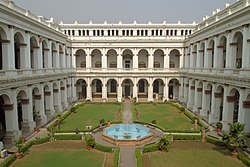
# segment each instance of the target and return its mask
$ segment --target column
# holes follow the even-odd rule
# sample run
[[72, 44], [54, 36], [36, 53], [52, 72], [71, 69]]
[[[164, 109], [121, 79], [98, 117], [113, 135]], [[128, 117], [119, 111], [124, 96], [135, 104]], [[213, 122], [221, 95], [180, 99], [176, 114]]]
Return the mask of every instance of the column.
[[18, 120], [17, 103], [16, 90], [12, 90], [11, 95], [11, 100], [13, 104], [7, 104], [3, 106], [5, 114], [6, 126], [6, 133], [3, 140], [5, 145], [9, 146], [13, 145], [16, 140], [22, 136], [17, 136], [19, 135]]
[[184, 68], [184, 48], [179, 49], [181, 50], [180, 57], [180, 61], [179, 68]]
[[133, 59], [133, 69], [138, 69], [138, 54], [134, 54]]
[[26, 32], [24, 38], [24, 42], [27, 42], [25, 43], [19, 44], [20, 46], [20, 53], [21, 65], [21, 69], [29, 69], [31, 68], [30, 55], [31, 57], [30, 52], [30, 32]]
[[[51, 69], [53, 67], [52, 62], [52, 53], [53, 55], [52, 46], [52, 42], [53, 41], [49, 40], [48, 49], [44, 49], [44, 53], [47, 52], [48, 54], [48, 68]], [[46, 54], [45, 55], [46, 57]]]
[[76, 78], [73, 78], [72, 76], [71, 80], [71, 84], [72, 92], [71, 91], [72, 95], [72, 99], [73, 101], [77, 101], [77, 95], [76, 90], [77, 92], [76, 87]]
[[107, 101], [107, 83], [106, 78], [103, 78], [102, 83], [102, 101], [105, 102]]
[[[87, 69], [92, 68], [92, 64], [91, 59], [90, 51], [91, 50], [87, 49], [86, 54], [86, 67]], [[74, 64], [75, 64], [75, 63], [74, 62]]]
[[118, 83], [117, 87], [118, 85], [117, 92], [118, 93], [117, 96], [118, 100], [117, 98], [118, 102], [122, 102], [122, 80], [120, 79], [123, 79], [119, 77], [118, 80], [118, 81], [117, 85]]
[[59, 50], [59, 43], [56, 43], [56, 52], [54, 53], [55, 57], [55, 68], [60, 68], [60, 63]]
[[165, 69], [169, 69], [169, 52], [170, 52], [169, 48], [167, 48], [165, 49], [164, 58], [164, 67]]
[[63, 111], [64, 110], [68, 108], [67, 96], [66, 87], [66, 81], [64, 78], [64, 82], [63, 80], [62, 85], [60, 85], [61, 97], [61, 101]]
[[192, 80], [189, 80], [189, 90], [188, 99], [187, 108], [191, 110], [193, 110], [194, 101], [195, 91], [195, 86], [191, 85], [192, 83], [191, 84]]
[[149, 80], [148, 86], [149, 84], [148, 89], [148, 101], [154, 101], [153, 96], [153, 78], [150, 77]]
[[133, 86], [133, 98], [136, 98], [137, 102], [138, 100], [138, 81], [137, 77], [134, 77]]
[[55, 113], [54, 106], [53, 95], [53, 91], [51, 91], [51, 90], [53, 86], [53, 84], [51, 82], [47, 85], [49, 85], [50, 90], [44, 90], [44, 95], [45, 105], [46, 103], [45, 108], [45, 113], [47, 117], [48, 122], [49, 121], [54, 117]]
[[89, 101], [92, 101], [92, 89], [91, 85], [92, 87], [91, 79], [89, 76], [87, 79], [87, 98], [85, 98]]
[[180, 83], [179, 88], [179, 98], [180, 102], [183, 102], [184, 98], [184, 78], [180, 78], [180, 82], [179, 85]]
[[153, 53], [150, 53], [148, 57], [148, 68], [151, 69], [153, 68], [154, 60], [154, 58]]
[[[224, 50], [220, 48], [219, 44], [219, 40], [218, 36], [215, 36], [214, 39], [214, 61], [213, 65], [214, 63], [214, 68], [216, 69], [220, 67], [221, 66], [220, 63], [223, 63], [218, 60], [223, 59], [218, 57], [223, 57], [223, 51]], [[222, 52], [220, 52], [221, 50], [222, 50]]]
[[232, 42], [231, 35], [231, 31], [228, 31], [227, 34], [226, 38], [227, 36], [226, 56], [226, 68], [228, 69], [232, 69], [234, 66], [236, 60], [233, 60], [233, 56], [232, 53], [233, 55], [233, 50], [237, 48], [235, 48], [236, 46], [232, 43], [230, 42]]
[[[15, 60], [14, 43], [14, 28], [13, 26], [9, 26], [9, 34], [10, 40], [3, 40], [2, 43], [2, 56], [3, 54], [2, 58], [3, 64], [2, 62], [3, 66], [3, 70], [10, 70], [15, 69]], [[9, 56], [4, 56], [4, 55], [8, 55]]]
[[212, 92], [210, 91], [212, 90], [207, 90], [206, 88], [208, 83], [204, 82], [203, 85], [202, 100], [202, 104], [201, 115], [203, 118], [207, 118], [208, 114], [210, 111], [210, 97]]
[[250, 33], [249, 29], [249, 25], [244, 25], [243, 28], [243, 41], [242, 56], [242, 68], [250, 68], [250, 58], [249, 54], [250, 50], [250, 41], [249, 36], [248, 34]]
[[184, 101], [183, 99], [184, 104], [188, 105], [187, 104], [188, 100], [188, 95], [189, 85], [188, 78], [185, 78], [184, 81], [184, 86], [183, 84], [184, 88]]
[[56, 112], [62, 112], [61, 99], [61, 94], [60, 85], [60, 81], [56, 81], [55, 84], [56, 82], [57, 87], [53, 87], [53, 94], [54, 108]]
[[169, 79], [167, 78], [165, 78], [164, 91], [164, 101], [168, 101], [169, 99], [169, 85], [168, 87]]
[[211, 113], [209, 115], [209, 122], [210, 124], [214, 124], [218, 122], [219, 121], [218, 114], [216, 114], [220, 112], [220, 104], [221, 96], [223, 96], [219, 93], [215, 92], [215, 87], [216, 87], [214, 83], [213, 86], [213, 87], [211, 95], [212, 96], [211, 105]]
[[22, 126], [22, 132], [25, 134], [23, 135], [27, 135], [34, 130], [35, 126], [35, 123], [33, 119], [33, 101], [31, 100], [32, 98], [32, 88], [33, 87], [29, 86], [27, 88], [27, 99], [22, 98], [21, 100], [22, 108], [23, 119]]
[[40, 91], [38, 91], [43, 93], [34, 95], [35, 108], [35, 111], [39, 113], [36, 117], [37, 127], [40, 127], [46, 124], [47, 122], [47, 116], [46, 118], [44, 107], [45, 109], [44, 103], [45, 97], [44, 99], [44, 95], [43, 91], [44, 93], [43, 87], [44, 86], [40, 85]]
[[200, 88], [199, 87], [199, 82], [197, 79], [195, 82], [195, 87], [196, 89], [194, 90], [195, 94], [194, 99], [194, 104], [193, 109], [194, 113], [199, 113], [201, 108], [202, 100], [202, 90], [204, 89]]
[[230, 114], [229, 111], [231, 108], [229, 108], [229, 105], [227, 101], [228, 100], [227, 97], [229, 93], [228, 92], [229, 88], [226, 84], [226, 86], [224, 86], [224, 90], [223, 105], [223, 113], [222, 118], [223, 130], [227, 130], [225, 131], [229, 130], [229, 126], [228, 123], [230, 122], [229, 115]]
[[211, 66], [212, 62], [209, 62], [209, 58], [213, 57], [212, 56], [212, 50], [211, 49], [213, 48], [208, 48], [208, 41], [209, 40], [205, 39], [204, 44], [204, 68], [208, 68], [210, 64]]
[[121, 50], [119, 47], [117, 58], [117, 68], [119, 69], [123, 68], [122, 65], [122, 59]]
[[102, 63], [102, 68], [107, 68], [107, 54], [105, 54], [103, 53], [101, 57]]

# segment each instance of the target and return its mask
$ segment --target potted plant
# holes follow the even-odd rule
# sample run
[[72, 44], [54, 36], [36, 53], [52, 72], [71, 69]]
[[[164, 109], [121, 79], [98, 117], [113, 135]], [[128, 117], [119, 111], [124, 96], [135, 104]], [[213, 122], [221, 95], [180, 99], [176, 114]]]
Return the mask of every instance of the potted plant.
[[19, 138], [16, 142], [15, 140], [15, 145], [18, 149], [18, 150], [15, 155], [17, 156], [15, 157], [19, 159], [22, 158], [23, 155], [21, 151], [21, 147], [23, 146], [22, 138]]
[[224, 133], [223, 135], [223, 139], [232, 149], [232, 156], [233, 158], [237, 158], [238, 155], [237, 150], [240, 146], [241, 143], [245, 143], [246, 139], [244, 133], [244, 128], [245, 124], [242, 124], [238, 122], [234, 123], [229, 123], [230, 128], [228, 133]]
[[222, 128], [223, 126], [221, 122], [217, 122], [216, 125], [217, 133], [220, 134], [221, 134]]
[[154, 126], [156, 124], [156, 120], [152, 120], [151, 122]]
[[163, 151], [168, 151], [168, 149], [170, 144], [170, 140], [168, 136], [166, 137], [162, 137], [159, 142], [158, 144], [158, 148]]

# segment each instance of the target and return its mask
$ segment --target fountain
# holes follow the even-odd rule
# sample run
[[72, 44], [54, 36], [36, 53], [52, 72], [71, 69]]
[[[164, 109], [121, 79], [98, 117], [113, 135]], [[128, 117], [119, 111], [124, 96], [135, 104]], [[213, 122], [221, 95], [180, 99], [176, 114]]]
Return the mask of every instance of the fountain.
[[113, 144], [120, 145], [135, 145], [142, 144], [149, 141], [153, 139], [153, 136], [149, 129], [141, 125], [137, 124], [116, 124], [118, 125], [113, 125], [104, 129], [104, 131], [102, 135], [102, 137], [104, 140], [109, 142]]

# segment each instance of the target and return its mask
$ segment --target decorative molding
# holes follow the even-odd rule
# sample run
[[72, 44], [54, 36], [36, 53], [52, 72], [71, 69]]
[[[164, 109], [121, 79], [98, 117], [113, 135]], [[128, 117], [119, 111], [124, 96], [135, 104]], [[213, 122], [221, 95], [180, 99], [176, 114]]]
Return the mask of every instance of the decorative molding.
[[211, 90], [205, 90], [205, 94], [207, 95], [211, 95]]
[[60, 91], [57, 89], [53, 89], [54, 94], [55, 93], [58, 93]]
[[215, 98], [221, 98], [222, 97], [222, 93], [220, 92], [215, 92], [214, 95]]
[[34, 95], [34, 99], [36, 100], [40, 100], [41, 99], [41, 95]]
[[0, 42], [3, 43], [10, 43], [10, 40], [4, 39], [0, 39]]
[[29, 99], [21, 99], [21, 104], [29, 104]]
[[234, 102], [236, 100], [236, 96], [227, 96], [227, 102]]
[[2, 108], [6, 111], [10, 111], [14, 109], [14, 105], [12, 104], [2, 104]]
[[250, 101], [243, 101], [242, 104], [243, 104], [243, 108], [250, 109]]
[[197, 92], [202, 92], [203, 88], [197, 88]]
[[190, 88], [191, 90], [195, 90], [195, 86], [191, 86]]

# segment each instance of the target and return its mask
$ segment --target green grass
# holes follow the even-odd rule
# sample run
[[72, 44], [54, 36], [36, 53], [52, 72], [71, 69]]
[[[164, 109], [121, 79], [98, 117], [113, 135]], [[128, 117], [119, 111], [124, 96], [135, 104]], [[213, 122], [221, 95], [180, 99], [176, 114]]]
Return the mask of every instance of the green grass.
[[15, 161], [15, 163], [10, 167], [54, 167], [58, 166], [63, 167], [75, 167], [79, 166], [90, 167], [101, 167], [105, 156], [105, 154], [100, 152], [83, 150], [77, 149], [69, 149], [65, 150], [59, 149], [47, 149], [45, 150], [33, 150], [27, 154], [22, 159]]
[[109, 119], [112, 123], [112, 121], [115, 121], [115, 117], [117, 112], [119, 111], [121, 107], [120, 105], [112, 104], [107, 104], [103, 103], [105, 104], [86, 104], [82, 107], [79, 107], [75, 114], [74, 112], [62, 122], [60, 130], [65, 131], [74, 131], [76, 127], [77, 128], [81, 131], [86, 130], [86, 126], [93, 126], [93, 128], [99, 125], [99, 120], [104, 119], [106, 123]]
[[183, 142], [178, 146], [176, 147], [174, 143], [174, 145], [170, 147], [170, 151], [168, 152], [155, 152], [148, 154], [150, 158], [150, 162], [152, 166], [153, 167], [166, 167], [164, 166], [173, 167], [196, 167], [200, 166], [205, 167], [241, 167], [245, 165], [240, 161], [231, 157], [231, 153], [226, 150], [216, 150], [216, 146], [212, 145], [208, 143], [194, 142]]
[[150, 104], [138, 104], [140, 105], [136, 105], [136, 107], [139, 113], [139, 121], [145, 122], [149, 122], [149, 124], [152, 120], [156, 120], [156, 124], [166, 129], [185, 130], [189, 130], [194, 127], [191, 120], [188, 118], [182, 113], [180, 113], [178, 109], [168, 104], [156, 104], [158, 105]]

